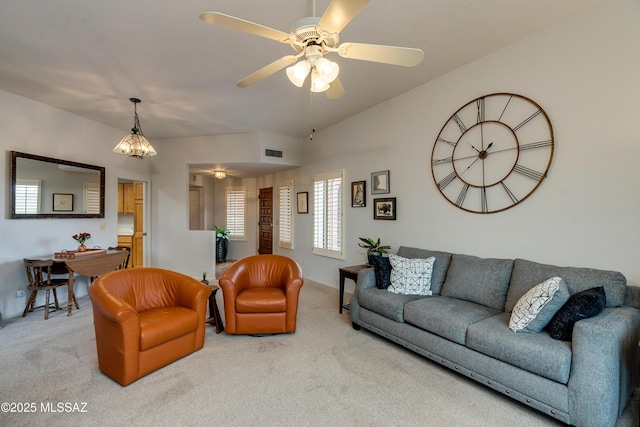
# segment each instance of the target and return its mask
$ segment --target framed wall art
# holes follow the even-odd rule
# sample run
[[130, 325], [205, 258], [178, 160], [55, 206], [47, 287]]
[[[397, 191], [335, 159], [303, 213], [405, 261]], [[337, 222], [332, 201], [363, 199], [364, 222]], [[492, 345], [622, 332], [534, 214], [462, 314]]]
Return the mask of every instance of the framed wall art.
[[69, 212], [73, 211], [73, 194], [69, 194], [53, 193], [53, 211], [65, 211]]
[[386, 194], [390, 193], [390, 181], [389, 170], [388, 170], [371, 173], [371, 187], [372, 185], [371, 194]]
[[351, 183], [351, 207], [366, 207], [366, 181], [356, 181]]
[[308, 214], [308, 192], [298, 192], [297, 195], [297, 213], [302, 214]]
[[374, 214], [373, 218], [379, 220], [396, 220], [396, 198], [378, 198], [374, 200]]

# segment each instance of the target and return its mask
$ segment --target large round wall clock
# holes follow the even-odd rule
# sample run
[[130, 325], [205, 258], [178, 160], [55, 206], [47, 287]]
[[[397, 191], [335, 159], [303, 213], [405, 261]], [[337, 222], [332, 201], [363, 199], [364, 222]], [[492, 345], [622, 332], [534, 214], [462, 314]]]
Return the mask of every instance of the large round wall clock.
[[507, 93], [494, 93], [475, 99], [458, 109], [444, 124], [434, 144], [431, 160], [432, 175], [437, 188], [446, 199], [459, 208], [469, 212], [486, 214], [503, 211], [520, 203], [535, 191], [546, 177], [551, 164], [554, 151], [553, 129], [548, 116], [536, 102], [524, 96]]

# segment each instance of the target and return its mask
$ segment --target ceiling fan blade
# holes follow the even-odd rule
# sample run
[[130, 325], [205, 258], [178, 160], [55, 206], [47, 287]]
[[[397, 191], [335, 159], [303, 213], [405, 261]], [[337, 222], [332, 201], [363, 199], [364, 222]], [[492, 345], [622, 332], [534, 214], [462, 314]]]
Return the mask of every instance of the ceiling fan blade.
[[253, 73], [241, 80], [237, 82], [237, 87], [247, 87], [257, 83], [266, 78], [274, 74], [280, 70], [296, 62], [299, 57], [292, 55], [287, 55], [275, 61], [268, 65]]
[[207, 23], [214, 24], [241, 31], [270, 39], [284, 43], [289, 43], [292, 41], [290, 35], [281, 31], [248, 21], [218, 12], [207, 11], [200, 14], [200, 19]]
[[416, 66], [423, 61], [424, 53], [421, 49], [380, 45], [356, 43], [343, 43], [338, 48], [338, 53], [341, 57], [389, 64], [410, 67]]
[[318, 26], [325, 31], [332, 34], [336, 34], [343, 30], [354, 17], [368, 4], [369, 0], [332, 0], [318, 23]]
[[341, 97], [345, 94], [345, 91], [343, 86], [339, 78], [336, 78], [330, 85], [329, 89], [325, 92], [326, 97], [329, 99], [337, 99]]

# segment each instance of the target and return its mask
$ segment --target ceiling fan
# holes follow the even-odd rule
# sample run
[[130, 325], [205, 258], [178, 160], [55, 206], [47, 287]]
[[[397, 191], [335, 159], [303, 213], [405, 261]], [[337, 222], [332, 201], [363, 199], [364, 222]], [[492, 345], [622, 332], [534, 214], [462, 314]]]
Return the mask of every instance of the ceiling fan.
[[[278, 30], [218, 12], [207, 11], [200, 14], [200, 19], [205, 22], [231, 28], [291, 45], [297, 54], [282, 57], [237, 82], [238, 87], [247, 87], [253, 85], [287, 67], [287, 76], [294, 85], [301, 87], [308, 76], [311, 75], [311, 92], [325, 92], [328, 99], [335, 99], [344, 95], [344, 89], [338, 77], [339, 67], [337, 63], [328, 60], [324, 56], [329, 53], [335, 53], [344, 58], [362, 60], [409, 67], [416, 66], [423, 60], [424, 54], [420, 49], [348, 42], [339, 44], [339, 34], [360, 11], [368, 4], [369, 0], [332, 0], [322, 16], [302, 18], [293, 23], [289, 34]], [[313, 11], [315, 16], [315, 0], [313, 0]]]

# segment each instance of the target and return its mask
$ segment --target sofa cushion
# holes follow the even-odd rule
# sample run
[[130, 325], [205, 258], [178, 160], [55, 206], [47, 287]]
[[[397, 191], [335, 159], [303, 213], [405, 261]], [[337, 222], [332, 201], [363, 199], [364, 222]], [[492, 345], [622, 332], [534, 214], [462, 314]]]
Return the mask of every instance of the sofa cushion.
[[409, 295], [431, 295], [431, 278], [435, 257], [431, 257], [426, 259], [411, 259], [392, 254], [388, 256], [392, 268], [390, 276], [391, 285], [386, 290], [390, 292]]
[[391, 283], [390, 278], [392, 268], [388, 257], [377, 256], [373, 256], [369, 258], [373, 264], [375, 273], [376, 283], [376, 287], [380, 289], [384, 289], [388, 288]]
[[441, 291], [441, 295], [465, 300], [503, 311], [513, 264], [513, 260], [507, 259], [479, 258], [474, 256], [453, 254], [444, 284]]
[[596, 316], [602, 312], [606, 305], [606, 295], [603, 287], [597, 287], [573, 294], [554, 316], [548, 324], [547, 329], [551, 337], [559, 340], [568, 341], [572, 341], [572, 334], [575, 322], [584, 319]]
[[481, 305], [466, 301], [442, 296], [435, 296], [430, 298], [426, 298], [407, 303], [404, 308], [404, 316], [405, 322], [412, 324], [422, 329], [450, 340], [462, 345], [465, 344], [467, 329], [470, 325], [478, 321], [498, 314], [500, 311]]
[[424, 259], [434, 256], [435, 260], [433, 267], [431, 282], [431, 290], [434, 295], [440, 294], [442, 285], [444, 283], [451, 259], [452, 254], [448, 252], [436, 251], [414, 248], [412, 247], [400, 246], [397, 252], [397, 255], [407, 258], [419, 258]]
[[557, 312], [565, 303], [569, 299], [569, 294], [566, 285], [562, 279], [558, 277], [553, 277], [535, 286], [522, 296], [512, 311], [509, 323], [509, 328], [515, 332], [519, 331], [537, 333], [542, 331]]
[[568, 381], [571, 369], [572, 352], [570, 344], [562, 341], [555, 340], [545, 332], [534, 334], [515, 334], [508, 327], [510, 313], [504, 313], [472, 324], [468, 329], [466, 346], [486, 355], [518, 367], [525, 370], [565, 385]]
[[626, 289], [626, 277], [619, 272], [586, 268], [566, 267], [560, 267], [552, 265], [542, 264], [520, 259], [515, 259], [514, 266], [504, 311], [512, 311], [516, 303], [530, 288], [551, 277], [557, 276], [563, 278], [571, 294], [599, 286], [603, 286], [605, 290], [607, 307], [616, 307], [624, 304]]
[[428, 298], [424, 296], [396, 294], [388, 292], [384, 289], [372, 288], [359, 289], [358, 298], [358, 304], [362, 307], [397, 322], [404, 322], [404, 307], [406, 303], [422, 298]]
[[138, 313], [140, 329], [140, 350], [143, 351], [195, 331], [198, 326], [198, 315], [196, 311], [185, 307], [177, 306], [155, 308]]

